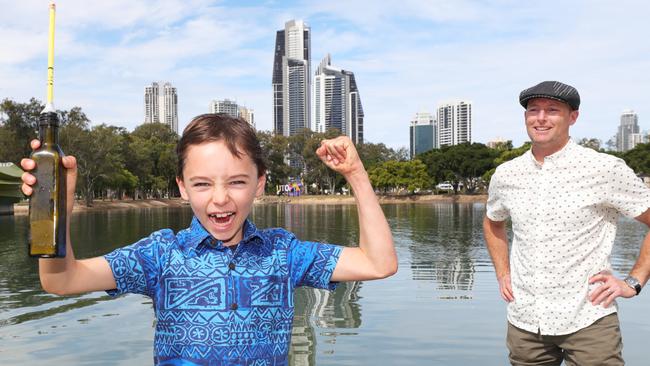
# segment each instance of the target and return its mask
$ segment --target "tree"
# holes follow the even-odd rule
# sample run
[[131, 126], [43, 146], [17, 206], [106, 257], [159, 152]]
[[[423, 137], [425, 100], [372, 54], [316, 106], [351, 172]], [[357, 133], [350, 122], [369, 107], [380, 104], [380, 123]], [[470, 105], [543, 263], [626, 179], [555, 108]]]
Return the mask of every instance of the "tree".
[[638, 144], [632, 149], [622, 154], [622, 157], [631, 168], [638, 174], [642, 174], [650, 177], [650, 143], [641, 143], [643, 144]]
[[513, 147], [512, 140], [508, 140], [504, 141], [498, 141], [494, 143], [494, 147], [493, 148], [500, 151], [505, 151], [513, 149]]
[[82, 140], [80, 144], [75, 146], [70, 146], [71, 154], [76, 156], [77, 160], [79, 181], [78, 185], [81, 189], [86, 205], [90, 207], [95, 196], [95, 189], [98, 184], [110, 182], [113, 175], [117, 172], [121, 172], [123, 168], [122, 154], [119, 148], [121, 136], [117, 127], [101, 124], [89, 130], [85, 130], [77, 131]]
[[0, 147], [0, 161], [12, 162], [18, 164], [21, 159], [30, 155], [31, 150], [28, 142], [37, 137], [38, 123], [40, 114], [44, 107], [42, 103], [32, 97], [28, 103], [21, 103], [6, 99], [0, 102]]
[[123, 168], [117, 171], [116, 171], [108, 177], [107, 186], [115, 190], [116, 196], [118, 199], [122, 199], [126, 195], [127, 195], [133, 198], [135, 194], [135, 190], [138, 185], [138, 178], [128, 170]]
[[408, 151], [404, 148], [396, 151], [382, 143], [374, 144], [376, 143], [365, 142], [356, 146], [359, 155], [367, 171], [380, 164], [391, 160], [400, 161], [408, 160]]
[[392, 190], [405, 190], [411, 193], [431, 186], [431, 180], [427, 173], [427, 166], [421, 161], [416, 159], [409, 161], [397, 161], [393, 160], [382, 163], [372, 168], [369, 172], [369, 177], [373, 186], [385, 192]]
[[578, 141], [579, 146], [580, 145], [598, 151], [600, 151], [602, 145], [601, 140], [600, 140], [596, 138], [583, 138]]
[[128, 157], [125, 162], [127, 169], [138, 178], [139, 191], [145, 197], [160, 197], [169, 195], [176, 192], [175, 184], [177, 160], [175, 151], [178, 140], [178, 135], [170, 129], [168, 125], [160, 123], [147, 123], [137, 127], [129, 136], [129, 141], [125, 149]]
[[526, 142], [520, 147], [508, 150], [502, 151], [499, 156], [495, 159], [494, 163], [494, 167], [486, 172], [482, 176], [482, 180], [488, 185], [497, 167], [501, 164], [522, 155], [532, 147], [531, 142]]
[[315, 183], [317, 193], [322, 193], [326, 190], [331, 194], [335, 194], [338, 186], [339, 187], [346, 183], [343, 177], [323, 164], [315, 152], [320, 145], [322, 140], [329, 139], [339, 136], [341, 132], [336, 129], [330, 129], [323, 133], [312, 133], [310, 137], [304, 141], [303, 148], [301, 155], [305, 164], [305, 167], [302, 174], [304, 185], [308, 187]]
[[417, 156], [426, 164], [429, 175], [433, 178], [435, 182], [450, 181], [456, 188], [462, 183], [463, 189], [467, 192], [472, 192], [476, 191], [482, 181], [481, 177], [488, 171], [495, 167], [495, 159], [499, 153], [497, 150], [491, 149], [485, 145], [480, 143], [465, 143], [460, 145], [446, 146], [438, 150], [431, 150]]
[[314, 137], [314, 132], [307, 128], [303, 128], [295, 134], [288, 137], [289, 149], [289, 160], [297, 162], [302, 169], [306, 169], [306, 163], [305, 156], [302, 155], [305, 150], [305, 145], [309, 143], [307, 142]]
[[257, 134], [262, 149], [266, 158], [267, 169], [267, 173], [266, 193], [275, 193], [276, 186], [286, 183], [289, 176], [294, 175], [295, 170], [285, 163], [285, 158], [289, 153], [289, 143], [287, 137], [280, 135], [276, 135], [270, 132], [262, 131], [258, 131]]

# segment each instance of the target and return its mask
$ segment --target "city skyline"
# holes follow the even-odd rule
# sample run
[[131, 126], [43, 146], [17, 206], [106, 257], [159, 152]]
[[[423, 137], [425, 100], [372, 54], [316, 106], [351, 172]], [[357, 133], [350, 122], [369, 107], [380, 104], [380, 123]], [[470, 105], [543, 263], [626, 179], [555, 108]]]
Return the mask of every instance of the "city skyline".
[[[648, 46], [638, 29], [645, 29], [644, 11], [650, 8], [649, 4], [624, 2], [613, 5], [583, 1], [568, 3], [557, 1], [525, 4], [407, 1], [395, 5], [362, 1], [351, 4], [335, 1], [324, 3], [300, 2], [156, 1], [90, 3], [74, 0], [58, 2], [55, 67], [55, 106], [61, 110], [80, 105], [94, 124], [107, 123], [132, 129], [142, 122], [142, 87], [154, 80], [167, 80], [179, 89], [179, 131], [196, 115], [204, 113], [206, 104], [216, 95], [228, 96], [255, 108], [257, 129], [273, 131], [273, 99], [269, 81], [273, 65], [275, 33], [288, 19], [303, 19], [311, 27], [312, 60], [320, 60], [330, 52], [338, 63], [353, 71], [363, 89], [365, 121], [364, 140], [396, 147], [409, 146], [408, 131], [403, 127], [415, 110], [436, 110], [436, 101], [449, 98], [472, 99], [474, 112], [472, 140], [484, 143], [498, 136], [508, 139], [517, 147], [527, 139], [523, 125], [523, 110], [517, 101], [518, 92], [542, 80], [560, 80], [575, 86], [582, 96], [581, 115], [572, 131], [572, 138], [594, 137], [606, 142], [616, 134], [622, 109], [633, 109], [639, 115], [640, 129], [647, 132], [650, 107], [645, 99], [650, 92]], [[0, 21], [0, 97], [23, 102], [32, 97], [43, 100], [45, 95], [47, 35], [47, 4], [34, 0], [15, 2], [2, 1], [4, 5]]]

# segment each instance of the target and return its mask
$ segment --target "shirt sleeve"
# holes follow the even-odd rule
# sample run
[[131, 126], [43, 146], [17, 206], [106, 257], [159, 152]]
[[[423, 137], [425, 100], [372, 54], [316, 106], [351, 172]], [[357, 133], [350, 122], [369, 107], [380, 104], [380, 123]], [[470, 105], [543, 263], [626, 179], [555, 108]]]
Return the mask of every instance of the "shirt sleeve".
[[342, 247], [336, 245], [298, 240], [293, 235], [289, 247], [289, 262], [291, 277], [294, 287], [303, 286], [334, 290], [338, 284], [330, 281], [331, 277], [339, 259], [342, 249]]
[[501, 174], [501, 170], [497, 168], [490, 181], [488, 189], [488, 199], [486, 205], [486, 216], [493, 221], [504, 221], [509, 217], [509, 213], [505, 205], [502, 188], [500, 186]]
[[134, 244], [117, 249], [103, 257], [108, 261], [118, 288], [106, 291], [109, 295], [114, 296], [126, 293], [134, 293], [146, 295], [152, 297], [159, 277], [159, 258], [161, 254], [161, 243], [170, 233], [173, 237], [171, 230], [163, 230], [152, 233], [149, 237], [142, 239]]
[[606, 199], [610, 205], [626, 216], [633, 218], [637, 217], [650, 208], [650, 189], [634, 172], [631, 168], [627, 166], [623, 160], [618, 159], [610, 171], [608, 191]]

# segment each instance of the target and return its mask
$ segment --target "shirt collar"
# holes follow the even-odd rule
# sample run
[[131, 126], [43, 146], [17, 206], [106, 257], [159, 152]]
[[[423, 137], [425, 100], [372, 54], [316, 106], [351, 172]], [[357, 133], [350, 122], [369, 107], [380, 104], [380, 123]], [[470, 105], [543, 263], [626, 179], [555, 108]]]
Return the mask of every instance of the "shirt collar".
[[[209, 246], [219, 249], [224, 249], [223, 243], [215, 238], [205, 229], [196, 216], [193, 216], [184, 244], [187, 249], [197, 248], [199, 244], [204, 243]], [[250, 220], [246, 219], [244, 223], [243, 238], [240, 244], [251, 242], [265, 243], [264, 242], [259, 231], [256, 227]]]
[[[569, 152], [573, 150], [576, 144], [570, 137], [568, 141], [563, 148], [558, 151], [544, 158], [544, 163], [556, 163], [566, 156]], [[543, 164], [536, 160], [536, 159], [532, 152], [532, 146], [528, 153], [531, 160], [537, 167], [541, 167]]]

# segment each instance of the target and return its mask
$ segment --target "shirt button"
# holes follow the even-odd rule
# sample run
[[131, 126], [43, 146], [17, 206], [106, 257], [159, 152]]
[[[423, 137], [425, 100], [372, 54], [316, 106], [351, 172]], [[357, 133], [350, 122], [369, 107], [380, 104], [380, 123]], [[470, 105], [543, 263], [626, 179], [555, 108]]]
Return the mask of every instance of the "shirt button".
[[232, 303], [230, 308], [232, 309], [230, 310], [237, 310], [238, 308], [238, 307], [237, 303]]
[[230, 262], [228, 266], [230, 270], [235, 270], [236, 266], [235, 263], [231, 262]]

